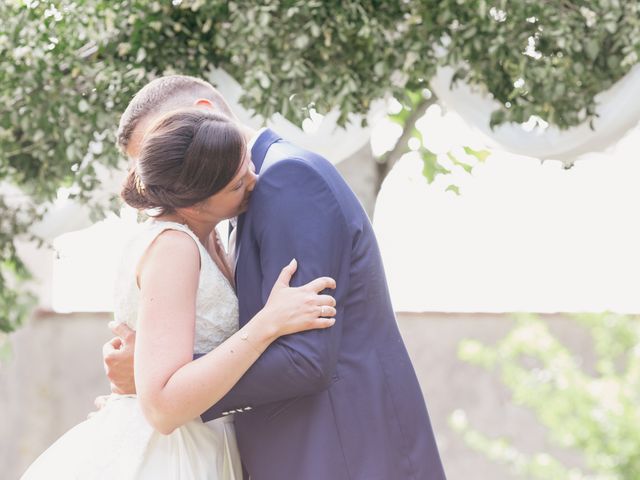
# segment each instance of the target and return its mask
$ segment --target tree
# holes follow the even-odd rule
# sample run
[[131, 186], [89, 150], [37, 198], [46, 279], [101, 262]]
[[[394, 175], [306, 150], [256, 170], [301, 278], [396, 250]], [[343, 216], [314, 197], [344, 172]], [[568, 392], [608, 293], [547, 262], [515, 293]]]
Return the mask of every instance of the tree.
[[[21, 280], [28, 275], [15, 250], [15, 239], [28, 237], [29, 226], [42, 215], [61, 187], [69, 188], [73, 196], [85, 201], [97, 183], [96, 166], [114, 167], [120, 159], [114, 147], [114, 130], [119, 115], [134, 92], [155, 76], [176, 72], [201, 76], [217, 66], [224, 69], [237, 79], [244, 89], [243, 104], [266, 118], [277, 112], [299, 124], [313, 108], [321, 114], [338, 107], [342, 124], [351, 113], [365, 113], [376, 99], [392, 94], [405, 106], [405, 115], [397, 117], [413, 135], [415, 115], [430, 99], [415, 94], [428, 91], [429, 81], [440, 64], [456, 66], [456, 80], [463, 79], [491, 93], [503, 106], [493, 114], [493, 123], [526, 121], [533, 114], [562, 129], [592, 119], [597, 112], [593, 97], [623, 76], [637, 62], [640, 49], [640, 5], [617, 0], [542, 2], [423, 0], [392, 2], [377, 0], [354, 1], [284, 0], [257, 1], [197, 0], [150, 1], [144, 0], [6, 0], [0, 6], [0, 169], [3, 187], [0, 197], [0, 247], [2, 262], [0, 277], [0, 330], [12, 330], [26, 311], [17, 292]], [[431, 151], [421, 148], [428, 178], [445, 171]], [[407, 134], [391, 153], [381, 160], [380, 174], [384, 175], [406, 147]]]
[[595, 372], [589, 372], [578, 358], [550, 332], [545, 323], [534, 317], [521, 317], [517, 326], [494, 346], [488, 346], [474, 340], [466, 340], [461, 343], [459, 353], [463, 360], [496, 372], [511, 392], [515, 403], [530, 408], [547, 429], [554, 444], [580, 452], [587, 471], [565, 466], [562, 461], [545, 452], [528, 455], [522, 453], [506, 439], [492, 438], [472, 428], [461, 410], [451, 416], [453, 427], [462, 433], [471, 447], [508, 466], [523, 478], [545, 480], [622, 480], [640, 478], [640, 416], [638, 408], [640, 385], [640, 322], [638, 318], [609, 314], [577, 315], [574, 320], [589, 333], [596, 355]]

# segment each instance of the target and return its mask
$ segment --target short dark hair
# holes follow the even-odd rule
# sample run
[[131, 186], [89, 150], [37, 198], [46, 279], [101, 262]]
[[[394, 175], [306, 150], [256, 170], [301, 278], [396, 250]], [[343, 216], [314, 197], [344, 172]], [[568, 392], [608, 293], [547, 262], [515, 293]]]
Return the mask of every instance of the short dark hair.
[[209, 83], [199, 78], [182, 75], [168, 75], [153, 80], [136, 93], [121, 116], [117, 133], [117, 144], [121, 151], [125, 152], [131, 139], [132, 133], [143, 118], [150, 114], [158, 112], [167, 107], [181, 108], [185, 106], [185, 101], [190, 99], [205, 98], [213, 102], [217, 109], [232, 119], [233, 114], [221, 94]]
[[127, 204], [138, 209], [156, 209], [161, 214], [170, 213], [179, 208], [190, 207], [217, 193], [230, 183], [239, 170], [246, 151], [246, 142], [237, 125], [224, 115], [202, 109], [193, 108], [169, 112], [157, 120], [146, 134], [143, 141], [140, 155], [135, 166], [130, 171], [121, 191], [121, 196]]

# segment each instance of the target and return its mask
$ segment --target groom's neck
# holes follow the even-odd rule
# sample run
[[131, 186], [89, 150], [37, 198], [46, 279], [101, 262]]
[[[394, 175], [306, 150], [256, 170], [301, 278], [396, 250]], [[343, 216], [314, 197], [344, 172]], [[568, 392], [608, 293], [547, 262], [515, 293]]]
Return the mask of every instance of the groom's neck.
[[246, 125], [241, 124], [240, 127], [241, 132], [246, 142], [248, 143], [254, 138], [258, 131], [259, 130], [257, 130]]

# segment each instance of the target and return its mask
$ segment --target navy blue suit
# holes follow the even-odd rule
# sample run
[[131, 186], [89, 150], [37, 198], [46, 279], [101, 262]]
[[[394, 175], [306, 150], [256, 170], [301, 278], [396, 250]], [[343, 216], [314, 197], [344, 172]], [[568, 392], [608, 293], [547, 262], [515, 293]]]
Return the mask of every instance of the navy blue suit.
[[[331, 292], [337, 300], [336, 324], [330, 328], [286, 336], [273, 343], [227, 395], [202, 416], [205, 421], [233, 412], [241, 458], [252, 480], [441, 480], [445, 477], [421, 390], [397, 325], [376, 240], [370, 222], [356, 197], [330, 162], [318, 155], [299, 148], [283, 140], [272, 131], [267, 130], [260, 135], [252, 149], [252, 158], [260, 177], [252, 195], [249, 210], [238, 222], [236, 276], [240, 310], [240, 325], [246, 324], [263, 306], [282, 268], [296, 257], [299, 265], [291, 285], [301, 285], [321, 276], [334, 277], [338, 288]], [[260, 173], [265, 157], [271, 166]]]

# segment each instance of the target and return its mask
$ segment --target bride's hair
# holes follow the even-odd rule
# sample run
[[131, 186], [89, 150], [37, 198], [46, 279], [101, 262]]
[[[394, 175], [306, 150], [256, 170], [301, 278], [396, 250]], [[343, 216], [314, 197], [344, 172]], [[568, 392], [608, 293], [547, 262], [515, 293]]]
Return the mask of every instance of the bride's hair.
[[127, 204], [138, 209], [155, 209], [161, 214], [173, 212], [177, 208], [191, 207], [222, 190], [236, 175], [242, 163], [246, 148], [246, 144], [242, 134], [237, 125], [224, 115], [196, 108], [169, 112], [156, 121], [143, 138], [141, 152], [135, 167], [131, 169], [123, 185], [121, 196]]

